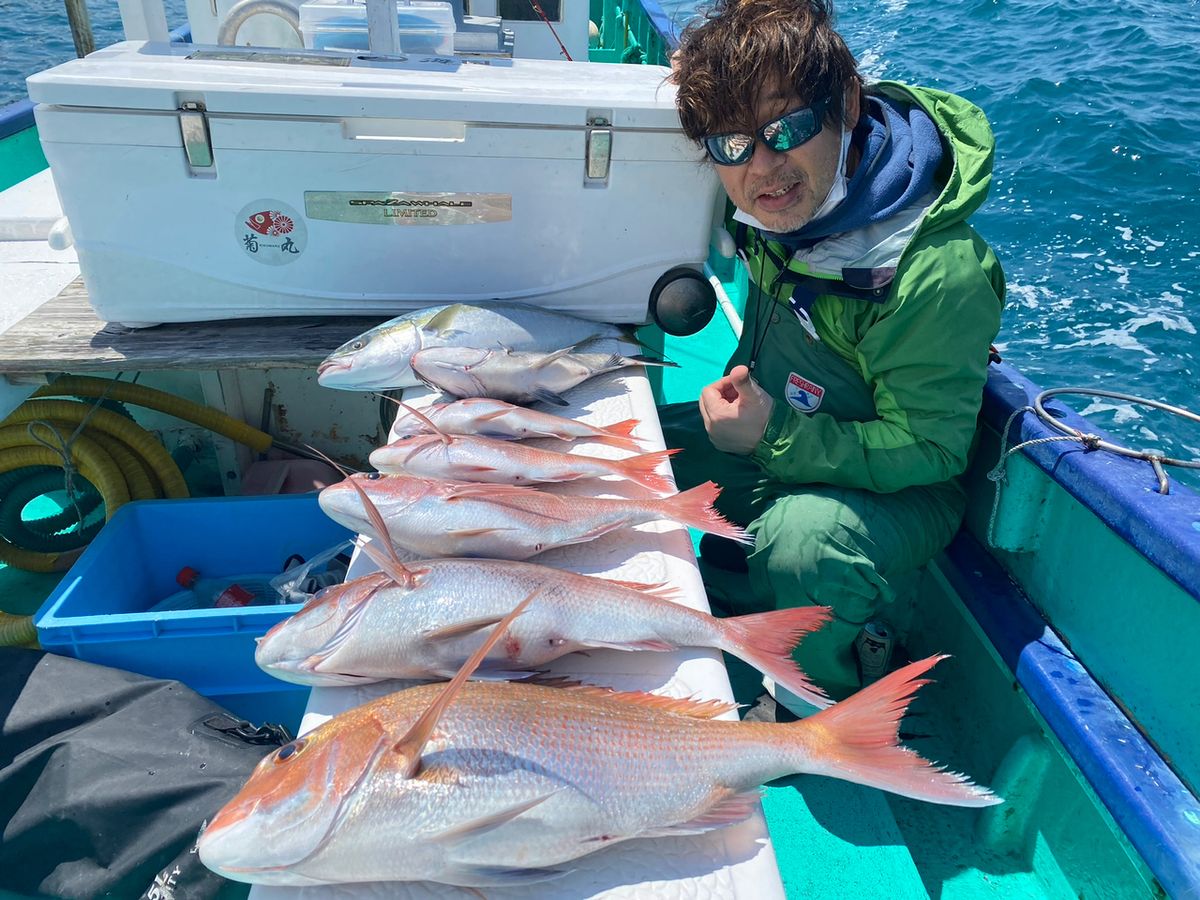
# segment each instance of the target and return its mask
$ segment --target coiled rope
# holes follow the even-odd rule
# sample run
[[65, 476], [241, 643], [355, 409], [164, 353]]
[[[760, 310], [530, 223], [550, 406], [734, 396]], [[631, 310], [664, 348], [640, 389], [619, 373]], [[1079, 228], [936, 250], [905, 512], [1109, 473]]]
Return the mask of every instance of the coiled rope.
[[[1098, 389], [1069, 387], [1044, 390], [1035, 397], [1033, 405], [1019, 408], [1010, 415], [1004, 427], [1000, 441], [1001, 454], [995, 467], [987, 473], [987, 478], [995, 484], [994, 498], [988, 525], [987, 540], [989, 546], [995, 547], [994, 532], [998, 514], [1002, 485], [1007, 483], [1007, 464], [1010, 457], [1016, 452], [1035, 445], [1067, 441], [1081, 444], [1087, 452], [1101, 450], [1150, 463], [1158, 482], [1158, 492], [1164, 496], [1170, 493], [1170, 483], [1164, 467], [1168, 465], [1200, 469], [1200, 459], [1176, 459], [1151, 450], [1137, 450], [1102, 439], [1099, 435], [1083, 432], [1060, 421], [1045, 405], [1050, 398], [1064, 394], [1074, 394], [1106, 398], [1154, 408], [1200, 423], [1200, 415], [1178, 406], [1123, 393]], [[1010, 430], [1016, 419], [1027, 412], [1031, 412], [1061, 435], [1028, 440], [1007, 448]]]

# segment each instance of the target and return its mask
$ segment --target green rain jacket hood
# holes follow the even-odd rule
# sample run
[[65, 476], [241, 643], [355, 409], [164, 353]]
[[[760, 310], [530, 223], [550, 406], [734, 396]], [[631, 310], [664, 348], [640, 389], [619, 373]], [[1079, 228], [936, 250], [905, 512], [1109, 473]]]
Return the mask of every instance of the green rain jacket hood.
[[[922, 107], [938, 128], [946, 151], [932, 192], [882, 223], [827, 239], [788, 258], [782, 246], [755, 239], [746, 247], [748, 272], [781, 305], [762, 314], [748, 304], [746, 330], [729, 367], [756, 359], [755, 378], [776, 400], [771, 419], [753, 456], [774, 479], [789, 484], [825, 483], [885, 492], [948, 481], [964, 471], [973, 441], [991, 341], [997, 332], [1004, 293], [1004, 273], [990, 248], [964, 220], [984, 202], [990, 182], [995, 142], [982, 110], [961, 97], [935, 90], [882, 81], [866, 90]], [[819, 291], [805, 321], [788, 307], [795, 279], [780, 271], [783, 260], [791, 275], [827, 280], [831, 292]], [[863, 298], [834, 294], [841, 281], [861, 286], [864, 275], [874, 290]], [[811, 391], [799, 402], [791, 383], [821, 388], [814, 408]]]

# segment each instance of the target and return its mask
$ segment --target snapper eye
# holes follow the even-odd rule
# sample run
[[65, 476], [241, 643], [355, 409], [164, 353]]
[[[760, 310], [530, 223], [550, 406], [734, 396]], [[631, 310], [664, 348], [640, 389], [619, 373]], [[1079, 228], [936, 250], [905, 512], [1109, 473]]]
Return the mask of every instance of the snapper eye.
[[283, 746], [276, 752], [275, 761], [277, 764], [285, 762], [300, 752], [307, 743], [306, 739], [301, 738]]
[[366, 473], [366, 479], [373, 481], [378, 480], [382, 477], [382, 473], [376, 472]]

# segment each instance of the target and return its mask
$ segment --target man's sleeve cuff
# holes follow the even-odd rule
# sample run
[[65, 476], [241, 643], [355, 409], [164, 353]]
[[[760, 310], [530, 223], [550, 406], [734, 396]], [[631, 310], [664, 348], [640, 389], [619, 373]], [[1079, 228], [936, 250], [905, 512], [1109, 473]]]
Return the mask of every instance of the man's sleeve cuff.
[[793, 412], [786, 403], [777, 400], [760, 441], [751, 454], [753, 459], [764, 464], [774, 456], [774, 445], [783, 435], [789, 431]]

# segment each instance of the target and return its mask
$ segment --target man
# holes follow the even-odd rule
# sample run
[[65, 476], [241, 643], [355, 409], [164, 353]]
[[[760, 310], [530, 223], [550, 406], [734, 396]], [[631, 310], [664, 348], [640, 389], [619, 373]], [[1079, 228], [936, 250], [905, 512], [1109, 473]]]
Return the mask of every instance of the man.
[[720, 0], [707, 18], [686, 29], [673, 62], [683, 129], [706, 150], [736, 211], [727, 222], [751, 279], [743, 333], [724, 377], [704, 389], [698, 405], [682, 404], [663, 411], [668, 445], [688, 448], [675, 461], [680, 488], [711, 478], [724, 486], [720, 509], [754, 533], [757, 543], [748, 556], [707, 540], [701, 549], [704, 567], [748, 571], [750, 594], [722, 598], [712, 591], [717, 608], [728, 615], [806, 603], [832, 606], [834, 622], [801, 642], [796, 661], [837, 700], [883, 672], [887, 647], [881, 627], [902, 583], [950, 541], [961, 522], [966, 498], [956, 478], [964, 471], [973, 442], [991, 342], [997, 332], [1004, 293], [1003, 272], [991, 250], [964, 220], [987, 196], [994, 144], [981, 110], [953, 94], [892, 83], [863, 84], [850, 51], [834, 30], [828, 0]]

